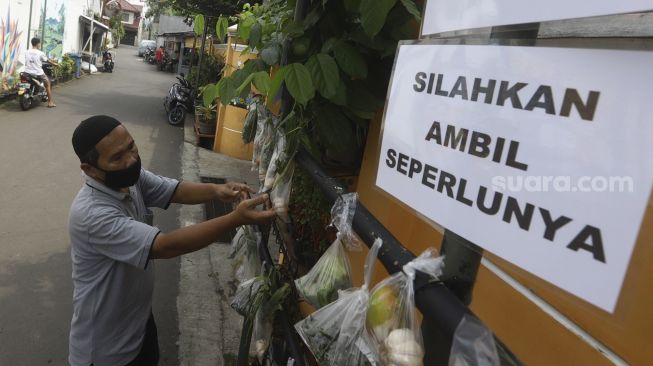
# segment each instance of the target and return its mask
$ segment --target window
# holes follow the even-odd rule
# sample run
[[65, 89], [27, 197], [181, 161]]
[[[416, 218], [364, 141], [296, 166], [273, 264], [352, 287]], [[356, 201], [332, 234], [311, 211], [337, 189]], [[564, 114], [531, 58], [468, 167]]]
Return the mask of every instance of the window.
[[130, 20], [130, 14], [131, 13], [123, 12], [121, 14], [122, 20], [120, 21], [127, 23], [131, 23]]

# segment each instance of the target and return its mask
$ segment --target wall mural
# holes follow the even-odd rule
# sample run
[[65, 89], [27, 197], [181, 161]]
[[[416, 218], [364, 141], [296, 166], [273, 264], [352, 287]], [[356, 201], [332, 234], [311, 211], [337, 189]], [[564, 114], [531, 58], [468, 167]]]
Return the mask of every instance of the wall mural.
[[59, 60], [62, 58], [63, 50], [63, 44], [65, 24], [65, 9], [64, 0], [47, 0], [47, 9], [41, 9], [41, 18], [40, 22], [41, 26], [45, 15], [45, 27], [44, 34], [42, 37], [42, 50], [50, 58]]
[[5, 18], [0, 13], [0, 63], [2, 70], [0, 73], [0, 92], [10, 89], [16, 82], [18, 63], [18, 57], [20, 53], [22, 43], [21, 40], [22, 31], [18, 31], [18, 19], [11, 17], [10, 8], [8, 6]]

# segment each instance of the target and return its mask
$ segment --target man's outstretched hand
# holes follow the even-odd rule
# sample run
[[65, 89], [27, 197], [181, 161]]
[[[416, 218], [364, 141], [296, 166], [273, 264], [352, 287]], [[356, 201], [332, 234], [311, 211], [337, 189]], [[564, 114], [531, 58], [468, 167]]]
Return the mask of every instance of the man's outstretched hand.
[[218, 199], [224, 202], [235, 202], [241, 199], [240, 193], [245, 193], [247, 192], [252, 193], [256, 192], [247, 185], [242, 183], [228, 182], [228, 183], [216, 185], [216, 190]]
[[250, 224], [265, 224], [270, 222], [276, 215], [274, 209], [270, 209], [261, 211], [257, 210], [256, 207], [265, 203], [270, 199], [266, 193], [251, 199], [245, 199], [238, 203], [233, 212], [239, 225]]

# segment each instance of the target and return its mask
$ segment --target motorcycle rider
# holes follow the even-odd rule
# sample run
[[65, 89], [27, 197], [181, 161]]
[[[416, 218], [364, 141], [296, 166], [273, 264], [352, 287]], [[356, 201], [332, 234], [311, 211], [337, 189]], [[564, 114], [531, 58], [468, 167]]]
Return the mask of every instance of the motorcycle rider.
[[43, 62], [47, 62], [55, 66], [59, 65], [54, 60], [48, 59], [44, 52], [40, 51], [41, 41], [37, 36], [31, 39], [32, 48], [26, 52], [25, 59], [25, 67], [24, 72], [30, 74], [45, 84], [48, 98], [48, 107], [51, 108], [56, 107], [53, 98], [51, 90], [51, 85], [49, 79], [45, 74], [42, 68]]

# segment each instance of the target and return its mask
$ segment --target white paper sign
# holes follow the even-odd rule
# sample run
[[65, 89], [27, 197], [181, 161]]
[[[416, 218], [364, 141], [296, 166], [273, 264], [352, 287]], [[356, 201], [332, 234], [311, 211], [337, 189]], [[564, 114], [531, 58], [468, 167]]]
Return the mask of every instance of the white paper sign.
[[506, 0], [427, 0], [422, 27], [421, 35], [427, 35], [456, 30], [544, 21], [624, 13], [649, 10], [653, 9], [653, 0], [595, 0], [591, 1], [583, 0], [554, 0], [540, 1]]
[[514, 264], [608, 311], [613, 311], [636, 239], [653, 182], [653, 71], [653, 52], [551, 48], [457, 45], [401, 45], [398, 51], [386, 109], [376, 185], [432, 220]]

